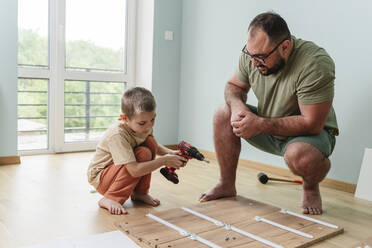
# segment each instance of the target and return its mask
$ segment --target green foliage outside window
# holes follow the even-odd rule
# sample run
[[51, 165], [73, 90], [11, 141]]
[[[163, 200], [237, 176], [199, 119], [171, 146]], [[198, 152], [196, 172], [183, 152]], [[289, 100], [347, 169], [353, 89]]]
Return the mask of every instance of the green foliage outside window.
[[48, 66], [48, 38], [39, 36], [38, 33], [28, 29], [20, 29], [18, 35], [18, 65], [38, 66], [42, 66], [44, 67]]
[[[119, 116], [121, 111], [120, 107], [121, 97], [124, 90], [124, 83], [76, 81], [65, 81], [64, 88], [64, 100], [65, 128], [85, 128], [89, 121], [89, 127], [107, 127], [113, 123]], [[97, 46], [90, 42], [84, 41], [66, 42], [66, 65], [74, 70], [93, 71], [123, 71], [123, 50], [116, 50]], [[39, 117], [42, 119], [33, 119], [33, 121], [47, 125], [46, 120], [42, 118], [47, 116], [48, 80], [30, 79], [26, 79], [20, 78], [18, 82], [18, 100], [19, 104], [33, 104], [39, 106], [18, 106], [18, 117]], [[19, 34], [19, 49], [18, 62], [20, 66], [44, 67], [48, 66], [48, 42], [47, 38], [40, 37], [37, 33], [31, 30], [20, 30]], [[70, 130], [67, 132], [86, 132], [82, 130]], [[102, 129], [92, 129], [91, 132], [97, 131], [102, 133]], [[33, 91], [31, 92], [20, 92], [22, 91]], [[89, 120], [85, 118], [89, 115]]]
[[[18, 117], [41, 117], [41, 119], [33, 119], [32, 121], [42, 124], [46, 125], [46, 121], [47, 111], [47, 107], [46, 107], [48, 99], [47, 100], [48, 80], [28, 79], [19, 79], [18, 84], [18, 105], [19, 103], [18, 110]], [[23, 92], [27, 90], [29, 92]]]
[[89, 68], [89, 71], [100, 71], [104, 70], [111, 71], [123, 71], [123, 67], [124, 68], [122, 55], [124, 50], [122, 49], [115, 51], [113, 49], [101, 47], [94, 45], [92, 42], [79, 40], [77, 41], [66, 42], [66, 67], [69, 69], [80, 70], [85, 71], [85, 68]]

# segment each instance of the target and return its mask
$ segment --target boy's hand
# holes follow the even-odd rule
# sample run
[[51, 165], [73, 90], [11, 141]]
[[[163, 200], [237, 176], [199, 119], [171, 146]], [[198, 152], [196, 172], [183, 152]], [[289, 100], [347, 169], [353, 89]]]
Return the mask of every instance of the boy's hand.
[[172, 167], [176, 169], [179, 169], [185, 166], [188, 160], [188, 159], [183, 157], [177, 154], [181, 154], [176, 151], [174, 151], [178, 153], [174, 154], [166, 154], [163, 158], [164, 161], [163, 162], [165, 166]]
[[180, 150], [169, 150], [171, 151], [167, 154], [177, 155], [182, 156], [182, 154]]
[[185, 158], [186, 159], [186, 162], [184, 162], [184, 167], [186, 165], [189, 160], [189, 158], [186, 158], [182, 155], [184, 154], [179, 150], [172, 150], [172, 154], [181, 156]]

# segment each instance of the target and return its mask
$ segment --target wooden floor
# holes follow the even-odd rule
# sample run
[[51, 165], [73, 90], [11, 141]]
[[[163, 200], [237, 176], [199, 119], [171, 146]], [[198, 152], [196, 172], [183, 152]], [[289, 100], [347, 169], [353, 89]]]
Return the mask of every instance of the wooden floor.
[[[97, 206], [97, 201], [102, 197], [97, 193], [91, 193], [86, 177], [86, 170], [93, 152], [53, 155], [25, 156], [21, 158], [22, 165], [8, 165], [0, 166], [0, 247], [20, 247], [40, 243], [59, 237], [78, 237], [115, 230], [113, 223], [125, 220], [126, 216], [113, 216]], [[210, 164], [191, 160], [186, 168], [179, 171], [180, 184], [175, 185], [165, 180], [158, 171], [153, 173], [151, 194], [161, 200], [161, 206], [154, 208], [128, 201], [124, 205], [130, 214], [135, 212], [145, 214], [150, 212], [155, 214], [160, 211], [196, 203], [200, 194], [211, 187], [217, 182], [219, 175], [218, 164], [212, 159]], [[317, 218], [345, 227], [345, 233], [313, 246], [330, 248], [343, 247], [351, 247], [361, 241], [366, 239], [372, 235], [372, 202], [355, 199], [352, 194], [322, 187], [324, 214]], [[258, 171], [243, 165], [238, 168], [237, 185], [238, 194], [245, 197], [293, 211], [299, 212], [301, 193], [301, 186], [283, 183], [270, 183], [266, 185], [260, 184], [256, 178]]]

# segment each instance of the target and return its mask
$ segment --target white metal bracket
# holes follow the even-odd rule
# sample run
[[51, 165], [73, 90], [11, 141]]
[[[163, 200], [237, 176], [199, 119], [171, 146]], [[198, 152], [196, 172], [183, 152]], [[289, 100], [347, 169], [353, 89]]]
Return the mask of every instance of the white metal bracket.
[[263, 222], [277, 227], [288, 231], [304, 237], [312, 239], [314, 237], [311, 235], [300, 231], [278, 223], [272, 221], [258, 216], [254, 216], [256, 217], [254, 219], [259, 222]]
[[327, 226], [331, 228], [338, 229], [338, 226], [322, 221], [306, 216], [301, 215], [287, 210], [282, 208], [280, 212], [284, 214], [288, 214], [304, 219], [317, 223], [323, 225]]
[[184, 207], [181, 207], [181, 209], [185, 211], [195, 215], [206, 220], [211, 222], [219, 226], [225, 227], [225, 229], [230, 230], [237, 232], [242, 235], [246, 236], [257, 241], [265, 244], [272, 247], [277, 248], [283, 248], [283, 246], [279, 245], [268, 240], [262, 238], [258, 236], [242, 230], [233, 226], [214, 219], [210, 217], [200, 213]]
[[151, 214], [147, 214], [146, 216], [158, 222], [175, 230], [179, 232], [180, 234], [181, 235], [189, 238], [189, 239], [198, 241], [212, 248], [222, 248], [222, 247], [217, 245], [212, 242], [201, 237], [195, 234], [189, 232], [175, 225], [156, 216]]

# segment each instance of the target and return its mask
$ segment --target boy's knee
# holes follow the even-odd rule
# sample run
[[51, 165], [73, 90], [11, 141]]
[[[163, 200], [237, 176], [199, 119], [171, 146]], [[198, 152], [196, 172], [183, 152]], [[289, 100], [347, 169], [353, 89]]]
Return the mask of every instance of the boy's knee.
[[151, 148], [149, 148], [145, 146], [140, 146], [136, 148], [135, 147], [134, 152], [137, 162], [144, 162], [152, 160], [152, 157], [153, 155], [150, 149]]
[[157, 143], [154, 137], [150, 135], [150, 136], [147, 137], [144, 143], [145, 146], [149, 148], [152, 154], [152, 159], [154, 159], [157, 153], [158, 144]]

